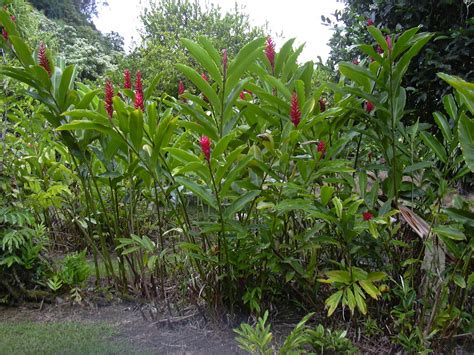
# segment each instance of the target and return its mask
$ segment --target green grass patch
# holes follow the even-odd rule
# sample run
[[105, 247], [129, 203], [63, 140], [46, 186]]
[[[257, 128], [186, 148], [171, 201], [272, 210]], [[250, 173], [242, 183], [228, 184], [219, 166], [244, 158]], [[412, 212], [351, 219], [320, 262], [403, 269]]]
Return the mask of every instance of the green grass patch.
[[5, 323], [0, 323], [0, 354], [101, 354], [132, 353], [134, 352], [129, 345], [115, 339], [119, 332], [117, 328], [111, 325], [105, 324], [56, 323], [21, 323], [17, 324]]

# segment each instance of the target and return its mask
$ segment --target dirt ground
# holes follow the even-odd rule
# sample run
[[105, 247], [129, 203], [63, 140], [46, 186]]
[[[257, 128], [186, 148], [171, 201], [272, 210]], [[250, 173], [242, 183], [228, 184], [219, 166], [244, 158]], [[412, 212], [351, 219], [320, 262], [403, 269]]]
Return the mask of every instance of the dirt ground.
[[72, 305], [68, 303], [52, 305], [43, 305], [41, 311], [38, 304], [33, 304], [12, 308], [0, 307], [0, 321], [16, 323], [25, 322], [56, 323], [66, 322], [87, 323], [105, 323], [115, 326], [119, 330], [116, 340], [125, 343], [138, 353], [157, 354], [246, 354], [237, 345], [234, 339], [235, 334], [229, 326], [216, 326], [214, 322], [205, 322], [200, 314], [186, 319], [181, 323], [179, 317], [171, 318], [171, 326], [164, 316], [161, 321], [152, 320], [148, 315], [150, 311], [132, 303], [118, 302], [107, 305], [100, 306], [84, 305]]

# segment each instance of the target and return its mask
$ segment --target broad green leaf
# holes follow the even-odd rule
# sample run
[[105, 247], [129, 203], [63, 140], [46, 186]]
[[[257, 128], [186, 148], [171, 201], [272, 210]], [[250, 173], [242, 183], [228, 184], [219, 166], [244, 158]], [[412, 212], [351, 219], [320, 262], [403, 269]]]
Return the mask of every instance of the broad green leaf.
[[343, 208], [341, 200], [337, 197], [334, 197], [332, 200], [333, 203], [335, 208], [336, 214], [340, 219], [342, 216], [342, 210]]
[[433, 115], [434, 119], [442, 133], [447, 143], [450, 144], [452, 139], [452, 136], [451, 129], [448, 122], [446, 118], [442, 113], [438, 112], [434, 112]]
[[137, 109], [132, 112], [129, 122], [129, 127], [130, 139], [134, 148], [138, 151], [142, 148], [143, 128], [144, 123], [143, 120], [143, 115], [142, 111]]
[[202, 78], [196, 71], [188, 66], [181, 64], [177, 64], [176, 66], [178, 70], [182, 72], [187, 78], [193, 82], [209, 100], [215, 111], [216, 112], [221, 112], [221, 103], [219, 98], [217, 94], [207, 81]]
[[217, 205], [214, 197], [208, 190], [192, 181], [186, 178], [180, 176], [176, 177], [175, 176], [175, 181], [179, 184], [184, 186], [187, 189], [192, 192], [198, 197], [202, 199], [205, 202], [211, 207], [217, 210]]
[[470, 119], [465, 115], [462, 115], [459, 122], [458, 127], [458, 133], [464, 159], [471, 172], [474, 172], [474, 121]]
[[331, 198], [334, 192], [334, 188], [331, 186], [325, 185], [321, 187], [320, 191], [321, 203], [325, 206], [327, 205]]
[[458, 241], [467, 239], [463, 232], [457, 229], [451, 228], [447, 226], [438, 226], [433, 228], [434, 232], [441, 237], [445, 237], [454, 240], [458, 240]]
[[365, 290], [367, 294], [369, 294], [372, 298], [377, 299], [380, 294], [380, 292], [379, 290], [371, 281], [367, 280], [360, 280], [359, 283], [360, 286]]
[[231, 203], [225, 210], [223, 215], [227, 218], [231, 218], [234, 214], [238, 212], [242, 209], [260, 194], [260, 190], [257, 190], [253, 191], [249, 191], [244, 194]]
[[221, 86], [222, 84], [222, 77], [218, 67], [206, 50], [204, 49], [196, 43], [188, 39], [180, 39], [183, 44], [190, 52], [207, 72], [210, 74], [211, 78], [215, 81]]
[[435, 154], [442, 162], [446, 164], [447, 162], [447, 155], [445, 150], [441, 143], [432, 135], [426, 131], [422, 131], [424, 132], [421, 132], [421, 136], [424, 142]]
[[173, 157], [185, 164], [192, 162], [199, 162], [202, 166], [202, 162], [197, 156], [190, 152], [183, 150], [179, 148], [169, 147], [162, 149], [167, 152]]
[[340, 290], [328, 297], [325, 302], [326, 308], [330, 308], [328, 310], [328, 317], [332, 315], [338, 306], [343, 294], [343, 290]]
[[10, 34], [9, 39], [13, 46], [15, 52], [24, 67], [32, 66], [35, 65], [30, 49], [26, 43], [19, 37]]

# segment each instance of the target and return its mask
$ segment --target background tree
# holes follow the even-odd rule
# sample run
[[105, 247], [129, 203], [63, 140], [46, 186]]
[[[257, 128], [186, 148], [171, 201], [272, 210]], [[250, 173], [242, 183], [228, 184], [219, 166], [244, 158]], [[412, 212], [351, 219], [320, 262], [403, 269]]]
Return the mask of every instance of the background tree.
[[370, 38], [366, 30], [368, 20], [373, 21], [374, 25], [389, 33], [399, 33], [409, 28], [421, 25], [424, 31], [434, 32], [435, 36], [417, 58], [412, 66], [408, 70], [405, 81], [405, 87], [416, 92], [409, 96], [408, 108], [416, 108], [415, 115], [425, 121], [432, 121], [432, 112], [441, 109], [441, 97], [449, 89], [435, 74], [440, 71], [459, 76], [470, 82], [474, 79], [474, 24], [472, 0], [416, 0], [344, 0], [346, 6], [343, 11], [336, 11], [334, 21], [323, 16], [323, 22], [334, 27], [334, 33], [329, 43], [331, 49], [329, 64], [334, 67], [339, 61], [351, 61], [362, 54], [355, 45], [362, 43], [366, 43]]
[[38, 10], [43, 11], [48, 18], [55, 19], [62, 19], [73, 24], [85, 24], [91, 21], [92, 17], [97, 14], [97, 8], [98, 4], [105, 4], [105, 1], [89, 0], [29, 0]]
[[162, 73], [163, 77], [160, 83], [160, 89], [172, 94], [177, 93], [177, 82], [179, 75], [175, 67], [176, 62], [189, 65], [193, 63], [191, 57], [180, 41], [181, 37], [196, 40], [199, 36], [205, 36], [220, 50], [227, 48], [230, 57], [236, 54], [240, 48], [251, 40], [264, 34], [264, 27], [256, 27], [251, 25], [248, 16], [237, 6], [230, 12], [223, 14], [221, 8], [213, 5], [202, 6], [198, 1], [186, 0], [161, 0], [150, 4], [149, 8], [142, 14], [141, 18], [143, 23], [142, 38], [142, 45], [135, 50], [124, 64], [134, 70], [140, 69], [144, 74], [145, 78], [151, 78], [153, 73]]

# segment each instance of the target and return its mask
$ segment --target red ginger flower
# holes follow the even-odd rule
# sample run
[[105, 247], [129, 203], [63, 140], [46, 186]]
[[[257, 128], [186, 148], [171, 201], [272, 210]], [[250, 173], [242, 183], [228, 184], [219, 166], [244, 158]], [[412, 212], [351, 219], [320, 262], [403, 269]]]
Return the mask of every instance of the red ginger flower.
[[374, 25], [374, 21], [370, 18], [368, 19], [367, 20], [367, 26], [371, 26]]
[[362, 213], [362, 216], [364, 221], [368, 221], [374, 218], [373, 214], [367, 211], [367, 212]]
[[274, 70], [275, 60], [275, 45], [271, 37], [269, 35], [267, 38], [265, 52], [266, 56], [270, 63], [272, 70]]
[[105, 86], [105, 108], [107, 112], [110, 119], [112, 118], [113, 114], [113, 101], [112, 101], [114, 93], [114, 90], [111, 82], [107, 78]]
[[180, 80], [178, 84], [178, 96], [179, 96], [183, 95], [185, 91], [185, 87], [183, 82]]
[[210, 159], [211, 147], [211, 143], [209, 137], [205, 136], [201, 136], [200, 140], [201, 149], [206, 159], [209, 163]]
[[298, 99], [296, 92], [295, 91], [292, 95], [291, 101], [290, 118], [295, 127], [297, 127], [299, 123], [301, 118], [301, 114], [299, 106]]
[[144, 106], [143, 95], [137, 90], [136, 89], [134, 105], [135, 109], [140, 109], [143, 113], [144, 109]]
[[392, 41], [391, 36], [387, 35], [386, 38], [386, 43], [388, 47], [388, 51], [391, 52], [392, 50]]
[[241, 100], [245, 100], [246, 96], [245, 98], [245, 91], [241, 91], [239, 95], [239, 96]]
[[127, 69], [125, 69], [124, 74], [124, 89], [132, 89], [131, 78], [131, 74], [129, 70]]
[[46, 47], [44, 43], [45, 42], [41, 42], [39, 46], [38, 53], [38, 57], [39, 65], [44, 68], [47, 72], [50, 77], [52, 74], [50, 65], [49, 61], [47, 57], [46, 51]]
[[352, 61], [353, 64], [355, 65], [359, 65], [360, 61], [359, 62], [358, 58], [354, 58]]
[[326, 109], [326, 101], [322, 98], [319, 100], [320, 112], [324, 112]]
[[202, 72], [201, 77], [204, 81], [208, 82], [209, 80], [206, 74], [207, 73], [203, 73]]
[[376, 50], [378, 54], [383, 54], [384, 52], [382, 48], [378, 45], [377, 44]]
[[324, 155], [326, 148], [326, 146], [324, 140], [320, 140], [318, 143], [317, 148], [317, 152], [322, 153], [320, 154]]
[[140, 93], [140, 94], [143, 99], [143, 87], [142, 83], [141, 72], [139, 71], [138, 70], [136, 74], [136, 78], [135, 87], [136, 93]]
[[368, 101], [367, 100], [365, 104], [366, 108], [365, 106], [367, 112], [369, 113], [374, 110], [375, 106], [372, 102]]
[[9, 36], [9, 35], [5, 28], [2, 28], [1, 32], [2, 36], [6, 42], [7, 40], [8, 42]]

